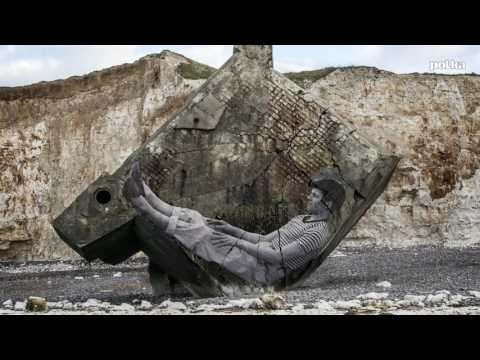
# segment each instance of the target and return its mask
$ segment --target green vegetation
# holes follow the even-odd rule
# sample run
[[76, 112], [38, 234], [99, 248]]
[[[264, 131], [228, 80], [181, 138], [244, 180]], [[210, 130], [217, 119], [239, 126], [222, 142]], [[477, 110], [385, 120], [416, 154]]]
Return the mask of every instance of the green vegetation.
[[216, 69], [206, 65], [195, 62], [189, 63], [183, 63], [178, 66], [176, 70], [179, 75], [186, 79], [194, 80], [205, 79], [209, 78], [216, 70]]
[[296, 72], [286, 73], [284, 74], [285, 76], [299, 85], [303, 85], [303, 84], [306, 80], [314, 82], [328, 75], [334, 71], [338, 69], [339, 68], [333, 67], [329, 67], [323, 69], [310, 71]]
[[418, 75], [427, 76], [449, 76], [453, 77], [466, 76], [471, 76], [476, 77], [480, 76], [480, 74], [474, 73], [475, 72], [469, 73], [458, 73], [454, 74], [442, 73], [430, 73], [424, 72], [426, 73], [420, 73], [417, 72], [413, 73], [405, 74], [408, 75], [420, 76]]
[[[346, 66], [342, 67], [329, 67], [317, 70], [296, 72], [283, 73], [287, 78], [293, 81], [298, 85], [303, 86], [307, 80], [308, 81], [315, 82], [327, 76], [336, 70], [341, 69], [370, 68], [366, 66]], [[183, 63], [178, 66], [176, 72], [186, 79], [196, 80], [209, 78], [216, 70], [215, 68], [193, 61], [190, 63]], [[447, 74], [415, 73], [405, 75], [428, 75], [471, 76], [480, 76], [474, 73], [468, 74], [453, 74], [451, 75]]]

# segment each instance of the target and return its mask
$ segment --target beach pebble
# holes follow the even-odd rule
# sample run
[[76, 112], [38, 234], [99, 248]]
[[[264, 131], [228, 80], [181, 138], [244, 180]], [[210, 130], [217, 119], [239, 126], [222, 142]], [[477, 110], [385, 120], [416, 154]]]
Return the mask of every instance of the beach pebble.
[[389, 288], [393, 285], [389, 282], [387, 281], [383, 281], [376, 284], [377, 287], [388, 288]]
[[260, 300], [263, 304], [264, 308], [270, 310], [283, 310], [287, 308], [287, 304], [284, 298], [281, 296], [277, 294], [264, 294], [260, 299]]
[[480, 298], [480, 291], [469, 291], [469, 294], [475, 297], [476, 298]]
[[185, 311], [188, 309], [186, 305], [180, 302], [173, 302], [169, 299], [161, 303], [158, 307], [161, 309], [165, 309], [177, 311]]
[[89, 308], [96, 308], [100, 306], [101, 304], [101, 302], [99, 300], [95, 299], [88, 299], [87, 301], [83, 303], [83, 307], [88, 309]]
[[48, 311], [48, 305], [46, 299], [41, 297], [36, 297], [32, 296], [28, 298], [26, 302], [25, 309], [30, 312], [44, 312]]
[[232, 300], [227, 303], [227, 308], [232, 308], [251, 309], [263, 309], [264, 305], [264, 303], [259, 299], [257, 298], [253, 298], [255, 299], [244, 299]]
[[139, 310], [147, 311], [152, 309], [153, 307], [151, 303], [147, 301], [143, 300], [140, 303], [140, 305], [138, 307]]
[[334, 309], [330, 303], [326, 301], [322, 300], [319, 300], [319, 301], [315, 303], [315, 308], [322, 311], [334, 311]]
[[73, 303], [72, 303], [68, 301], [64, 301], [62, 302], [63, 306], [63, 310], [70, 311], [74, 309], [74, 307]]
[[372, 293], [362, 294], [357, 296], [358, 299], [363, 300], [382, 300], [387, 298], [389, 294], [387, 293], [382, 293], [370, 292]]
[[124, 303], [120, 304], [122, 305], [116, 306], [113, 308], [117, 311], [135, 312], [135, 307], [132, 305]]
[[349, 310], [359, 308], [361, 307], [361, 304], [359, 300], [351, 300], [349, 301], [336, 301], [333, 305], [334, 308], [336, 309], [345, 310]]
[[47, 305], [49, 310], [56, 310], [63, 309], [64, 304], [61, 302], [48, 302]]
[[457, 306], [462, 304], [464, 301], [465, 300], [469, 298], [462, 295], [456, 294], [458, 295], [454, 295], [450, 296], [449, 303], [449, 305]]
[[428, 295], [425, 301], [426, 304], [434, 306], [438, 306], [443, 304], [447, 302], [448, 300], [448, 295], [444, 293], [437, 293], [439, 294], [432, 295]]
[[7, 309], [13, 309], [13, 301], [10, 299], [7, 300], [2, 303], [2, 306]]
[[25, 302], [16, 302], [14, 306], [14, 310], [17, 311], [25, 311]]
[[290, 309], [295, 312], [303, 311], [304, 309], [304, 304], [298, 304], [294, 306]]
[[405, 295], [404, 298], [404, 300], [409, 302], [413, 304], [417, 304], [425, 301], [426, 297], [427, 296], [421, 295]]

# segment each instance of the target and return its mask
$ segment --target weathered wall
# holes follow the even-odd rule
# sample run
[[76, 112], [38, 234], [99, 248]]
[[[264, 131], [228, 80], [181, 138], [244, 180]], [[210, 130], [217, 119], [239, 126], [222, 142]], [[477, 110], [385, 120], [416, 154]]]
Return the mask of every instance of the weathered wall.
[[[211, 71], [177, 54], [165, 52], [159, 55], [146, 57], [133, 64], [116, 67], [82, 77], [24, 87], [0, 89], [0, 260], [48, 259], [77, 257], [55, 234], [49, 223], [103, 172], [113, 173], [136, 148], [176, 110], [182, 106], [193, 89], [198, 88]], [[455, 246], [471, 245], [480, 242], [480, 181], [479, 177], [480, 127], [480, 76], [398, 75], [369, 68], [347, 68], [327, 71], [315, 75], [315, 80], [303, 82], [304, 88], [333, 108], [368, 137], [404, 158], [387, 191], [361, 221], [350, 235], [347, 245], [374, 244], [392, 246], [403, 246], [428, 243]]]
[[189, 93], [205, 80], [185, 79], [180, 73], [192, 78], [198, 69], [204, 72], [204, 68], [179, 55], [167, 51], [159, 55], [145, 57], [133, 64], [120, 66], [80, 77], [25, 87], [0, 89], [0, 260], [16, 260], [49, 259], [78, 257], [57, 237], [49, 222], [68, 206], [88, 185], [104, 172], [110, 173], [116, 170], [128, 156], [184, 102]]
[[443, 244], [447, 246], [466, 246], [480, 243], [480, 131], [480, 76], [399, 75], [372, 68], [360, 67], [339, 69], [313, 82], [304, 82], [304, 86], [313, 94], [320, 97], [340, 115], [351, 121], [365, 135], [403, 158], [389, 188], [370, 210], [349, 237], [351, 245], [371, 244], [391, 246], [402, 246], [426, 244]]

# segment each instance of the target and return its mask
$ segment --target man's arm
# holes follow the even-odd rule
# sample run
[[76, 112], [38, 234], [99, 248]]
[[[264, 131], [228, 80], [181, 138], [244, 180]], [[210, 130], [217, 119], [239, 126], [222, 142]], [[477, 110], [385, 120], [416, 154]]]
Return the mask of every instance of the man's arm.
[[261, 243], [253, 243], [231, 236], [224, 236], [226, 235], [216, 236], [212, 236], [212, 244], [219, 246], [238, 247], [238, 248], [259, 259], [272, 264], [279, 264], [292, 258], [305, 254], [305, 253], [301, 246], [296, 242], [287, 246], [283, 247], [281, 251], [277, 250], [265, 245], [262, 246]]
[[236, 246], [241, 249], [245, 251], [249, 254], [271, 264], [280, 264], [293, 258], [304, 254], [304, 250], [300, 246], [299, 244], [295, 242], [284, 247], [280, 250], [274, 249], [268, 246], [263, 246], [260, 244], [254, 244], [241, 240], [237, 242]]
[[286, 229], [289, 225], [289, 222], [278, 229], [268, 234], [263, 236], [263, 240], [262, 241], [271, 243], [274, 239], [279, 237], [280, 232], [282, 232], [285, 227]]
[[208, 225], [218, 231], [231, 236], [238, 239], [244, 240], [251, 243], [255, 244], [266, 241], [265, 236], [255, 233], [248, 232], [240, 228], [234, 226], [222, 220], [212, 219], [207, 218], [206, 221]]

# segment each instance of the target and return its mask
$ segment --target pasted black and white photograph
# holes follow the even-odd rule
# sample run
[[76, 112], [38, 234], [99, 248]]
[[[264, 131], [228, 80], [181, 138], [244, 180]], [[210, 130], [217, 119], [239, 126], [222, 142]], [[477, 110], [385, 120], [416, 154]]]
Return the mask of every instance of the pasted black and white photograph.
[[0, 315], [480, 315], [480, 75], [480, 46], [421, 45], [1, 45], [0, 54]]

